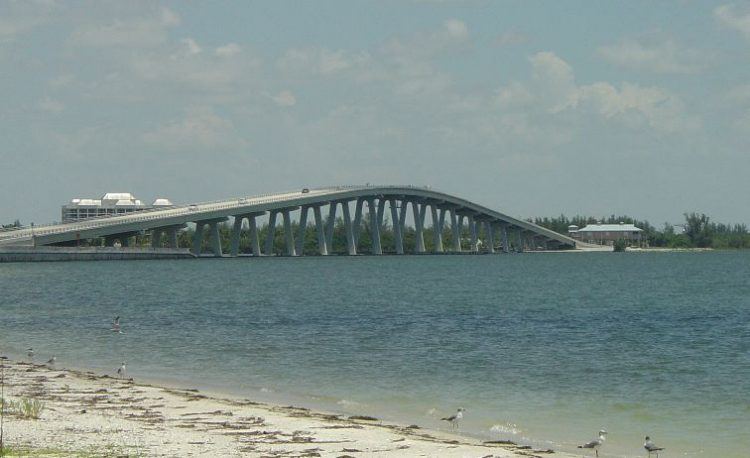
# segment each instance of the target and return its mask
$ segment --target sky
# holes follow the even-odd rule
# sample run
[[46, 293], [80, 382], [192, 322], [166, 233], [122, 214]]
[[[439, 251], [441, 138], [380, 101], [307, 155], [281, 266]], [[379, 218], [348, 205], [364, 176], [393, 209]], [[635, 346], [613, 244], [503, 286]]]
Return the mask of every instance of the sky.
[[681, 222], [684, 212], [701, 211], [720, 223], [750, 223], [750, 4], [684, 0], [597, 2], [447, 0], [176, 2], [0, 1], [0, 222], [44, 223], [60, 220], [60, 207], [74, 197], [98, 197], [107, 192], [131, 192], [146, 202], [162, 196], [180, 204], [337, 184], [424, 184], [517, 217], [628, 214], [658, 225]]

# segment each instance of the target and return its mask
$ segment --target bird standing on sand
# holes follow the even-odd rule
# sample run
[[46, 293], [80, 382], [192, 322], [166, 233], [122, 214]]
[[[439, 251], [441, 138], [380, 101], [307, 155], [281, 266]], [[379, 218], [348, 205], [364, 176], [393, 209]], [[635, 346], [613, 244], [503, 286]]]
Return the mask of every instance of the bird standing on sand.
[[33, 362], [34, 352], [33, 348], [29, 347], [27, 350], [27, 355], [29, 359], [29, 362]]
[[466, 410], [463, 408], [458, 408], [456, 414], [452, 415], [448, 417], [441, 418], [441, 420], [450, 422], [452, 427], [457, 429], [459, 425], [459, 421], [463, 418], [463, 412]]
[[54, 366], [54, 365], [56, 361], [56, 356], [53, 355], [47, 362], [46, 364], [50, 366]]
[[656, 446], [650, 438], [651, 437], [647, 436], [645, 438], [644, 448], [647, 450], [649, 458], [651, 454], [655, 452], [657, 458], [659, 457], [659, 451], [664, 450], [664, 448]]
[[117, 371], [118, 377], [122, 379], [126, 377], [126, 366], [125, 362], [122, 362], [121, 366], [119, 367]]
[[607, 434], [606, 430], [603, 429], [599, 431], [598, 438], [591, 441], [585, 444], [577, 446], [579, 448], [594, 449], [597, 457], [599, 456], [598, 451], [603, 444], [605, 440]]

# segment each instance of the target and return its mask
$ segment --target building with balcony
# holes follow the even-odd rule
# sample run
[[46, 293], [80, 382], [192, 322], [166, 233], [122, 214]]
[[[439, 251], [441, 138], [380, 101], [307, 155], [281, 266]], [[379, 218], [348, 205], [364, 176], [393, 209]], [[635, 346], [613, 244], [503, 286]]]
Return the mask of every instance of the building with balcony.
[[67, 204], [62, 206], [62, 222], [74, 222], [92, 218], [122, 215], [134, 212], [147, 210], [155, 208], [162, 208], [174, 206], [167, 198], [158, 198], [150, 205], [145, 204], [130, 193], [114, 193], [110, 192], [105, 194], [100, 199], [85, 198], [77, 198], [73, 199]]

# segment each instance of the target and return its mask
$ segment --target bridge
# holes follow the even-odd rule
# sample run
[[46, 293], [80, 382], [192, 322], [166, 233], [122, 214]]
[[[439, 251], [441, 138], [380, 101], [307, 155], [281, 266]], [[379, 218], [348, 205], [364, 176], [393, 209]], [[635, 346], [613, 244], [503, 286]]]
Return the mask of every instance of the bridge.
[[[81, 240], [103, 238], [109, 247], [118, 242], [126, 248], [134, 235], [150, 234], [152, 248], [178, 248], [178, 233], [189, 224], [195, 225], [191, 251], [195, 256], [203, 256], [203, 239], [208, 228], [208, 246], [212, 256], [223, 256], [219, 226], [232, 218], [230, 256], [238, 256], [242, 231], [248, 231], [253, 256], [273, 255], [275, 231], [280, 218], [283, 227], [285, 256], [300, 256], [311, 209], [317, 238], [317, 252], [324, 256], [333, 252], [334, 225], [340, 209], [346, 236], [346, 254], [357, 255], [363, 224], [368, 223], [371, 242], [370, 254], [383, 255], [381, 232], [385, 216], [390, 213], [393, 229], [393, 243], [386, 250], [403, 255], [407, 217], [411, 220], [415, 233], [415, 254], [426, 253], [425, 226], [428, 214], [433, 236], [431, 252], [440, 253], [482, 252], [577, 249], [594, 247], [526, 221], [512, 217], [472, 202], [425, 187], [407, 186], [368, 186], [340, 186], [238, 198], [142, 211], [125, 215], [96, 218], [76, 222], [23, 228], [0, 232], [0, 246], [22, 246], [77, 245]], [[260, 240], [257, 218], [267, 216], [269, 229], [264, 240]], [[462, 240], [462, 235], [468, 229], [469, 241]], [[448, 240], [443, 240], [446, 230], [450, 235]]]

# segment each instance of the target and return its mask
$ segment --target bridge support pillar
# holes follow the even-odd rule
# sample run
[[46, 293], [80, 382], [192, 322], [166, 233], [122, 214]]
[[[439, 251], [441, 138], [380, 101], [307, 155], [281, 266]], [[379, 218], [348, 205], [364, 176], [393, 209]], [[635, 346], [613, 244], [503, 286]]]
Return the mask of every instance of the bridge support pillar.
[[167, 244], [169, 248], [176, 249], [178, 248], [178, 227], [173, 226], [166, 229], [167, 239]]
[[273, 255], [274, 243], [276, 227], [276, 221], [279, 210], [271, 210], [269, 214], [268, 231], [266, 235], [266, 238], [264, 250], [264, 254], [267, 256]]
[[424, 219], [425, 205], [415, 200], [411, 201], [412, 207], [413, 215], [415, 222], [416, 237], [415, 252], [420, 254], [425, 252], [424, 235]]
[[212, 250], [215, 257], [221, 257], [223, 253], [222, 252], [221, 241], [220, 234], [219, 221], [214, 221], [209, 223], [210, 229], [210, 238]]
[[501, 235], [502, 251], [505, 253], [509, 253], [510, 250], [508, 236], [508, 226], [507, 224], [503, 224], [502, 226], [501, 224]]
[[354, 237], [354, 246], [359, 248], [359, 233], [362, 228], [362, 208], [365, 203], [365, 199], [360, 198], [355, 201], [354, 206], [354, 223], [352, 226], [352, 234]]
[[430, 206], [431, 211], [431, 215], [433, 223], [433, 251], [436, 253], [443, 253], [442, 229], [443, 225], [442, 220], [443, 215], [438, 212], [437, 204], [433, 203]]
[[459, 253], [461, 252], [461, 243], [460, 239], [461, 235], [461, 217], [457, 213], [455, 209], [451, 209], [451, 220], [453, 243], [453, 251]]
[[400, 255], [404, 254], [403, 245], [402, 227], [400, 221], [398, 209], [395, 198], [389, 198], [389, 204], [391, 213], [391, 217], [393, 225], [395, 252]]
[[201, 253], [201, 249], [203, 237], [203, 233], [205, 225], [205, 223], [201, 222], [196, 222], [196, 226], [194, 235], [193, 240], [193, 247], [192, 251], [195, 256], [199, 256]]
[[382, 255], [381, 241], [380, 236], [380, 228], [379, 203], [377, 208], [376, 206], [374, 197], [367, 200], [368, 205], [372, 248], [371, 249], [371, 254], [376, 255]]
[[524, 250], [523, 230], [520, 228], [518, 228], [517, 235], [518, 246], [517, 247], [517, 252], [523, 252]]
[[[326, 233], [326, 246], [329, 253], [332, 252], [333, 242], [333, 237], [335, 226], [336, 212], [339, 202], [333, 201], [329, 203], [329, 209], [327, 222]], [[348, 204], [342, 203], [342, 206]]]
[[236, 215], [238, 216], [234, 216], [234, 222], [232, 232], [230, 248], [230, 255], [233, 257], [237, 257], [239, 253], [239, 247], [242, 225], [245, 216]]
[[355, 236], [355, 230], [354, 225], [352, 222], [348, 202], [342, 202], [342, 210], [343, 216], [346, 235], [347, 247], [347, 251], [349, 255], [357, 255], [357, 246]]
[[302, 206], [300, 211], [299, 224], [299, 231], [298, 236], [296, 240], [295, 250], [297, 256], [304, 256], [304, 245], [307, 228], [307, 219], [310, 206]]
[[294, 239], [294, 235], [292, 229], [290, 210], [286, 209], [282, 211], [284, 230], [286, 250], [286, 256], [296, 256], [295, 244]]
[[495, 253], [495, 248], [494, 231], [493, 222], [488, 220], [489, 221], [485, 221], [485, 236], [488, 247], [488, 253]]
[[260, 257], [262, 254], [260, 249], [259, 236], [259, 232], [257, 227], [256, 216], [252, 215], [248, 217], [248, 221], [250, 233], [250, 239], [253, 256]]
[[154, 228], [151, 232], [151, 247], [153, 248], [157, 248], [161, 247], [161, 241], [163, 232], [162, 229], [158, 228]]
[[474, 252], [478, 252], [478, 246], [477, 225], [473, 215], [468, 215], [467, 218], [469, 227], [470, 237], [470, 245], [471, 243], [470, 251]]
[[319, 254], [324, 256], [328, 255], [327, 241], [321, 212], [321, 207], [317, 205], [313, 207], [315, 223], [316, 224], [317, 238]]

